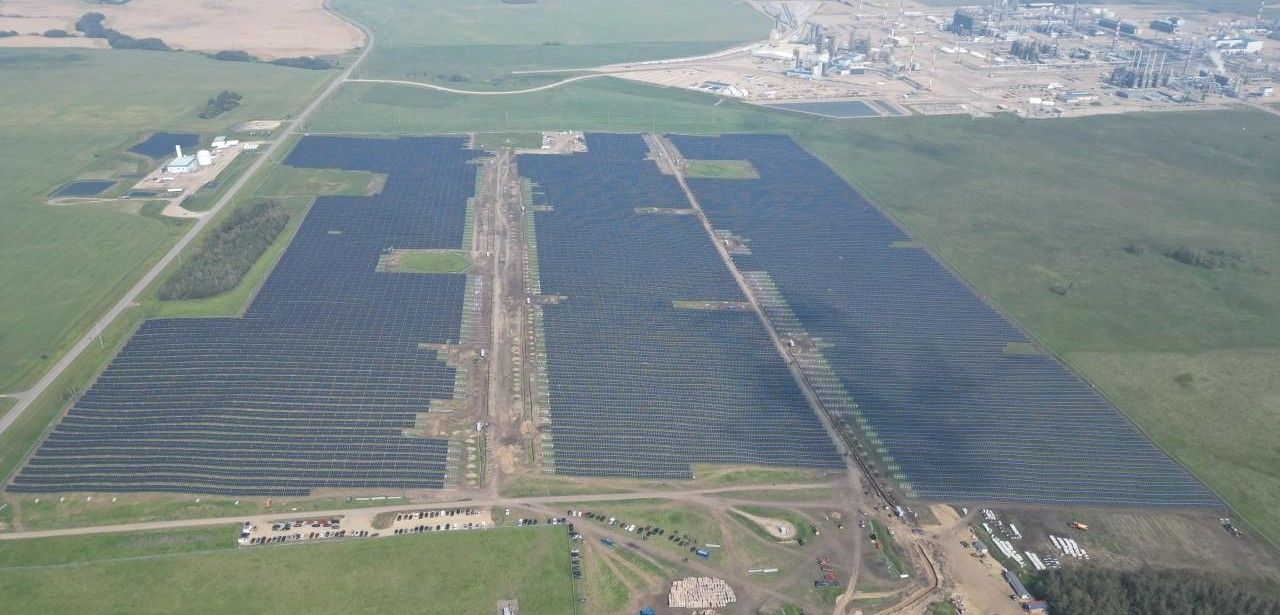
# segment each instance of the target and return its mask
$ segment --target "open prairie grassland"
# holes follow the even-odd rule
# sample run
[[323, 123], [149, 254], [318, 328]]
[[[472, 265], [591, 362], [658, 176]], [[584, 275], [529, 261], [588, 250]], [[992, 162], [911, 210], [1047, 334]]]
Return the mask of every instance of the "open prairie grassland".
[[[148, 132], [165, 130], [211, 133], [248, 119], [286, 117], [322, 83], [329, 73], [250, 64], [217, 62], [190, 55], [119, 50], [97, 51], [0, 49], [0, 80], [25, 86], [0, 88], [0, 106], [7, 112], [0, 134], [0, 254], [0, 286], [11, 290], [0, 294], [0, 393], [23, 389], [134, 281], [144, 265], [159, 257], [186, 226], [160, 218], [134, 201], [55, 207], [44, 204], [51, 190], [74, 178], [136, 175], [152, 163], [122, 152]], [[245, 97], [242, 106], [213, 120], [201, 120], [197, 116], [205, 101], [223, 88], [238, 91]]]
[[740, 1], [725, 0], [601, 0], [585, 5], [579, 0], [547, 0], [526, 4], [510, 4], [494, 0], [398, 0], [387, 2], [337, 0], [334, 7], [372, 28], [377, 36], [377, 52], [363, 70], [363, 77], [405, 79], [443, 84], [460, 89], [509, 89], [560, 79], [566, 75], [512, 75], [510, 71], [585, 68], [612, 63], [698, 55], [768, 36], [770, 20]]
[[479, 615], [494, 614], [498, 600], [517, 599], [521, 613], [532, 615], [560, 615], [573, 612], [574, 602], [569, 563], [569, 541], [564, 528], [539, 528], [422, 534], [387, 539], [235, 549], [236, 527], [232, 526], [190, 530], [10, 541], [0, 543], [0, 595], [6, 596], [6, 613], [48, 615], [93, 612], [150, 613], [200, 612], [205, 613], [285, 612], [308, 613], [396, 612]]

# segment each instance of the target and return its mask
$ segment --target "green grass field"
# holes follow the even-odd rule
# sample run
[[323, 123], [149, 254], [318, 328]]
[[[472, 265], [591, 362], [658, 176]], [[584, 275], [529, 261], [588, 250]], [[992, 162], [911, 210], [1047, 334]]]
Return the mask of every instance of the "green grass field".
[[495, 151], [503, 147], [533, 149], [540, 149], [542, 142], [541, 135], [536, 132], [512, 132], [508, 133], [480, 133], [476, 135], [476, 148], [491, 151]]
[[234, 524], [193, 529], [101, 534], [72, 537], [44, 538], [0, 541], [0, 576], [13, 569], [54, 566], [213, 551], [234, 551], [239, 526]]
[[267, 198], [309, 198], [322, 195], [351, 196], [366, 196], [386, 178], [367, 172], [336, 169], [322, 169], [300, 168], [281, 165], [272, 169], [267, 177], [256, 190], [256, 196]]
[[[0, 106], [8, 111], [0, 135], [0, 232], [0, 286], [23, 291], [0, 293], [0, 392], [25, 388], [139, 276], [143, 266], [157, 259], [186, 227], [139, 213], [137, 204], [45, 206], [49, 191], [76, 177], [138, 173], [139, 159], [119, 153], [151, 130], [177, 130], [210, 133], [250, 118], [277, 118], [286, 116], [331, 73], [206, 60], [192, 55], [139, 52], [0, 49], [0, 80], [24, 86], [0, 88]], [[221, 89], [237, 90], [245, 96], [243, 106], [211, 122], [196, 118], [207, 97]]]
[[234, 549], [235, 527], [180, 531], [0, 542], [0, 595], [5, 596], [5, 613], [46, 615], [93, 612], [134, 613], [331, 613], [386, 612], [492, 615], [498, 600], [517, 599], [522, 615], [562, 615], [574, 612], [568, 553], [569, 542], [563, 528], [550, 528], [438, 533], [356, 541]]
[[341, 89], [309, 124], [317, 131], [347, 133], [515, 132], [553, 130], [713, 132], [752, 132], [796, 130], [815, 120], [790, 114], [751, 106], [702, 93], [657, 87], [611, 78], [597, 78], [531, 94], [503, 96], [463, 96], [388, 84], [352, 84]]
[[[1280, 127], [1271, 116], [1255, 111], [1093, 117], [1059, 122], [1025, 122], [1004, 118], [988, 120], [928, 119], [851, 125], [839, 131], [803, 132], [800, 139], [887, 210], [1119, 404], [1171, 454], [1201, 476], [1259, 531], [1280, 540], [1280, 442], [1275, 433], [1277, 357], [1280, 352], [1280, 277], [1280, 209], [1275, 196], [1280, 190]], [[1179, 263], [1152, 250], [1136, 256], [1122, 249], [1131, 240], [1158, 246], [1187, 245], [1238, 249], [1246, 258], [1239, 267], [1211, 270]], [[1064, 296], [1050, 290], [1055, 284], [1070, 287]]]
[[685, 170], [686, 177], [695, 178], [734, 179], [749, 179], [759, 177], [748, 161], [734, 160], [689, 160]]
[[464, 252], [452, 250], [401, 250], [399, 264], [393, 271], [401, 273], [462, 273], [470, 269], [471, 264]]
[[540, 0], [534, 4], [519, 5], [490, 0], [457, 0], [446, 3], [432, 0], [399, 0], [377, 3], [360, 0], [339, 0], [334, 6], [372, 28], [377, 34], [377, 47], [361, 76], [406, 79], [438, 83], [461, 89], [513, 89], [560, 79], [563, 75], [512, 75], [510, 71], [590, 67], [618, 62], [698, 55], [767, 36], [771, 24], [767, 18], [737, 0], [597, 0], [587, 4], [577, 0]]

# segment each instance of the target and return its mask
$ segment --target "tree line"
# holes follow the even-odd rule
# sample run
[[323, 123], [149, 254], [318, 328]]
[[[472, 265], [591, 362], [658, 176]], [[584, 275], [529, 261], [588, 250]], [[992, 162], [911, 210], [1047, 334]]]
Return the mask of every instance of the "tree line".
[[205, 239], [189, 260], [161, 286], [158, 297], [162, 300], [182, 300], [206, 298], [234, 289], [244, 276], [285, 228], [290, 214], [278, 200], [264, 200], [235, 210], [228, 219]]
[[1030, 585], [1031, 591], [1049, 602], [1051, 611], [1056, 615], [1195, 615], [1213, 613], [1240, 615], [1273, 615], [1280, 612], [1280, 587], [1266, 581], [1186, 570], [1155, 569], [1117, 570], [1090, 568], [1054, 570], [1039, 576]]
[[107, 18], [103, 13], [92, 12], [84, 15], [76, 22], [75, 29], [83, 33], [87, 38], [104, 38], [112, 48], [170, 51], [170, 47], [159, 38], [150, 37], [139, 39], [126, 35], [116, 30], [104, 26], [103, 21]]
[[[265, 62], [269, 64], [286, 67], [316, 70], [326, 70], [334, 67], [333, 63], [325, 59], [309, 56], [281, 58]], [[242, 50], [225, 50], [205, 55], [210, 58], [221, 61], [234, 62], [264, 62], [257, 57]]]

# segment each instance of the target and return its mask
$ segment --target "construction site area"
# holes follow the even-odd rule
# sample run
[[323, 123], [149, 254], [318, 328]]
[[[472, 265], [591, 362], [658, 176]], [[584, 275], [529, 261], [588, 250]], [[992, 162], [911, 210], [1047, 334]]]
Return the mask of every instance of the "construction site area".
[[[1205, 109], [1244, 104], [1266, 109], [1280, 75], [1280, 20], [1260, 9], [1256, 15], [1232, 15], [1225, 12], [1152, 6], [1004, 1], [952, 9], [910, 1], [831, 0], [750, 3], [776, 21], [769, 39], [702, 56], [606, 66], [593, 70], [625, 79], [695, 90], [785, 109], [802, 100], [799, 111], [840, 118], [906, 115], [1013, 113], [1034, 118], [1180, 109]], [[848, 115], [848, 101], [865, 101], [870, 107]]]

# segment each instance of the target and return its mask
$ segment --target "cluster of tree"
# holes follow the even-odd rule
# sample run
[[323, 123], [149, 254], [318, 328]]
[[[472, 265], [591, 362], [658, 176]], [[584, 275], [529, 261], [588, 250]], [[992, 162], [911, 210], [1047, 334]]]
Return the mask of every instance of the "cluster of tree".
[[211, 119], [218, 116], [239, 106], [243, 97], [239, 93], [227, 90], [223, 90], [214, 97], [208, 100], [204, 108], [198, 116], [202, 119]]
[[1031, 590], [1048, 601], [1053, 612], [1058, 615], [1190, 615], [1213, 613], [1240, 615], [1265, 615], [1280, 613], [1280, 588], [1265, 581], [1218, 575], [1186, 570], [1159, 570], [1147, 568], [1127, 571], [1090, 568], [1054, 570], [1038, 577], [1031, 584]]
[[180, 300], [206, 298], [234, 289], [248, 271], [285, 228], [289, 218], [288, 211], [278, 200], [265, 200], [235, 210], [227, 220], [206, 238], [191, 258], [160, 287], [159, 296], [161, 300]]
[[135, 49], [167, 51], [172, 49], [160, 39], [152, 37], [137, 39], [103, 25], [106, 16], [101, 13], [92, 12], [84, 15], [76, 22], [75, 29], [84, 33], [86, 37], [106, 39], [111, 47], [122, 49]]
[[273, 60], [267, 63], [279, 66], [317, 70], [327, 70], [335, 66], [330, 62], [324, 59], [308, 56], [300, 56], [302, 57], [284, 58]]
[[[283, 58], [272, 60], [265, 63], [286, 67], [319, 70], [326, 70], [334, 67], [334, 63], [321, 58], [306, 56]], [[225, 50], [214, 53], [204, 55], [215, 60], [233, 62], [263, 62], [259, 58], [247, 52], [240, 50]]]
[[[1180, 263], [1210, 269], [1218, 269], [1238, 266], [1245, 262], [1244, 254], [1236, 250], [1224, 248], [1202, 248], [1188, 245], [1161, 248], [1159, 253]], [[1141, 242], [1132, 241], [1125, 244], [1123, 248], [1125, 252], [1135, 255], [1141, 255], [1150, 250], [1150, 246]]]
[[15, 37], [20, 35], [17, 31], [0, 31], [0, 38]]
[[61, 29], [50, 29], [43, 32], [42, 36], [49, 38], [66, 38], [71, 36], [71, 34], [65, 30]]
[[1198, 248], [1184, 245], [1164, 250], [1163, 255], [1181, 263], [1211, 269], [1216, 269], [1236, 266], [1244, 262], [1244, 255], [1237, 251], [1219, 248]]
[[257, 57], [244, 51], [238, 50], [225, 50], [206, 55], [214, 60], [233, 62], [255, 62], [259, 61]]

